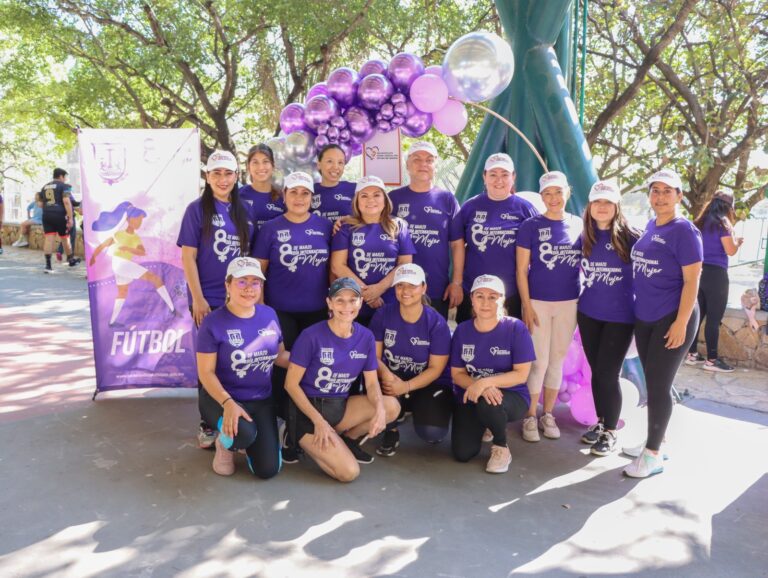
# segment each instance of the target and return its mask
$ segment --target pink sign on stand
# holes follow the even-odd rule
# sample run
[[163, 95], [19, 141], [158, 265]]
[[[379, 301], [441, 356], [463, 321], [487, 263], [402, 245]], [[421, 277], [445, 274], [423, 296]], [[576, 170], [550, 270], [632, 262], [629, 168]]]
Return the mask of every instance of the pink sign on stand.
[[401, 153], [401, 146], [400, 129], [385, 133], [379, 133], [363, 144], [363, 175], [368, 176], [373, 175], [382, 179], [387, 186], [401, 186], [402, 182]]
[[185, 279], [176, 240], [186, 205], [198, 197], [200, 172], [199, 135], [195, 129], [129, 130], [94, 129], [80, 131], [79, 141], [84, 217], [84, 233], [97, 385], [96, 392], [132, 388], [159, 387], [195, 387], [197, 383], [193, 324], [188, 308]]

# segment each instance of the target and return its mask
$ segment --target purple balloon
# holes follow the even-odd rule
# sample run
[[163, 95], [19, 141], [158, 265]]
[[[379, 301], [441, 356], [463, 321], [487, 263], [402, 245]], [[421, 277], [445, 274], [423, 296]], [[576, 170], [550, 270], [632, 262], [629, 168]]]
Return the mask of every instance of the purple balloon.
[[327, 136], [323, 135], [318, 135], [315, 139], [314, 143], [317, 150], [319, 151], [324, 147], [331, 143]]
[[460, 133], [466, 127], [468, 120], [468, 115], [464, 104], [456, 100], [451, 99], [439, 110], [433, 113], [433, 125], [438, 131], [447, 136], [453, 136]]
[[328, 129], [330, 125], [327, 123], [322, 123], [317, 127], [316, 132], [319, 135], [326, 135]]
[[401, 129], [404, 135], [414, 138], [417, 138], [422, 136], [428, 132], [432, 124], [432, 115], [418, 110], [410, 101], [407, 106], [408, 111], [406, 115], [406, 120]]
[[326, 82], [319, 82], [312, 86], [308, 92], [304, 102], [306, 103], [313, 97], [319, 95], [329, 95], [327, 84]]
[[[381, 107], [379, 114], [383, 120], [390, 120], [394, 115], [394, 109], [393, 105], [389, 103], [384, 103]], [[377, 117], [378, 119], [378, 114]]]
[[362, 142], [369, 140], [375, 133], [375, 128], [370, 115], [366, 110], [360, 107], [351, 107], [345, 112], [344, 117], [347, 122], [348, 128], [352, 137]]
[[350, 141], [349, 145], [351, 149], [351, 155], [353, 156], [357, 156], [363, 153], [363, 144], [359, 142], [355, 141]]
[[433, 65], [426, 67], [424, 71], [425, 74], [433, 74], [437, 76], [442, 77], [443, 71], [443, 67], [440, 65]]
[[342, 67], [334, 70], [329, 76], [327, 81], [328, 91], [331, 97], [333, 97], [340, 106], [345, 107], [351, 106], [354, 102], [356, 97], [359, 81], [359, 74], [354, 70], [347, 67]]
[[330, 126], [326, 134], [327, 138], [332, 142], [337, 142], [339, 137], [340, 132], [338, 128], [334, 126]]
[[440, 76], [425, 73], [416, 79], [411, 86], [410, 93], [410, 98], [414, 105], [421, 111], [433, 113], [440, 110], [445, 106], [448, 99], [448, 87]]
[[381, 60], [373, 59], [366, 62], [360, 69], [359, 74], [359, 78], [361, 79], [372, 74], [385, 74], [387, 70], [387, 63]]
[[341, 129], [339, 132], [339, 141], [343, 143], [346, 142], [350, 141], [351, 135], [349, 129], [344, 128], [346, 129]]
[[388, 69], [388, 75], [396, 89], [397, 89], [407, 94], [411, 85], [424, 71], [424, 66], [420, 58], [410, 53], [399, 53], [391, 59]]
[[392, 97], [394, 89], [391, 83], [386, 77], [381, 74], [372, 74], [367, 76], [360, 82], [358, 90], [358, 101], [361, 106], [369, 110], [377, 110]]
[[377, 130], [383, 133], [387, 133], [394, 129], [391, 123], [387, 121], [383, 120], [377, 123]]
[[318, 126], [329, 121], [339, 113], [338, 106], [336, 102], [331, 97], [323, 95], [317, 95], [308, 101], [305, 108], [304, 120], [306, 125], [311, 129], [316, 130]]
[[394, 105], [395, 105], [399, 103], [405, 103], [407, 102], [407, 98], [403, 93], [397, 92], [390, 97], [390, 102]]
[[403, 103], [398, 103], [393, 106], [393, 111], [396, 116], [406, 117], [408, 113], [408, 103], [402, 102]]
[[341, 148], [345, 155], [345, 160], [349, 161], [353, 155], [352, 147], [347, 143], [342, 142], [338, 143], [338, 144], [340, 148]]
[[388, 122], [394, 127], [398, 127], [402, 126], [405, 122], [406, 120], [404, 116], [395, 116]]
[[342, 116], [334, 116], [330, 121], [330, 125], [335, 127], [339, 129], [342, 129], [347, 127], [347, 123]]
[[304, 105], [297, 103], [291, 103], [282, 110], [280, 116], [279, 124], [284, 133], [289, 134], [298, 130], [302, 130], [306, 128], [304, 119], [305, 111]]

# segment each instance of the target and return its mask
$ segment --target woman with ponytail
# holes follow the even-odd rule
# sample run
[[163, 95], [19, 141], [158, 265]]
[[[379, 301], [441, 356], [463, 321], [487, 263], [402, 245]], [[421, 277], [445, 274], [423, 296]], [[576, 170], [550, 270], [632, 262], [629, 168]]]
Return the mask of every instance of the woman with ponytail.
[[[206, 169], [206, 184], [201, 198], [189, 204], [184, 215], [177, 242], [182, 250], [182, 261], [188, 288], [189, 303], [195, 324], [199, 327], [202, 321], [212, 310], [222, 307], [225, 303], [226, 291], [223, 283], [229, 262], [238, 257], [249, 255], [255, 240], [255, 229], [244, 206], [241, 202], [237, 184], [237, 160], [229, 151], [216, 150], [208, 158]], [[211, 448], [215, 440], [215, 431], [203, 420], [197, 439], [201, 448]]]
[[98, 255], [104, 250], [114, 246], [112, 253], [112, 266], [117, 287], [117, 294], [109, 324], [114, 325], [127, 297], [129, 287], [132, 282], [140, 279], [152, 283], [158, 294], [173, 314], [175, 310], [172, 300], [161, 278], [133, 260], [137, 256], [142, 257], [146, 255], [146, 251], [136, 231], [141, 227], [143, 220], [147, 215], [145, 211], [127, 202], [122, 202], [111, 212], [102, 212], [92, 226], [94, 232], [109, 232], [109, 237], [96, 248], [90, 257], [90, 265], [94, 266]]
[[239, 191], [241, 198], [249, 213], [257, 231], [261, 228], [263, 223], [281, 215], [286, 211], [281, 191], [273, 182], [273, 175], [275, 163], [274, 154], [272, 150], [268, 145], [261, 143], [250, 148], [247, 157], [247, 169], [251, 183], [240, 187]]

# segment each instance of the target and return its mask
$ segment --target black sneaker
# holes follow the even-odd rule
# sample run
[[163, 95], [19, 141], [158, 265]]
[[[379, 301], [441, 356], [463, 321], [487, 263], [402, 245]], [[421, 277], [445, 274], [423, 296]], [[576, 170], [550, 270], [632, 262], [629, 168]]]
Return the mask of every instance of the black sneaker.
[[340, 436], [354, 456], [358, 463], [365, 464], [369, 464], [374, 461], [374, 457], [363, 450], [359, 443], [359, 440], [354, 440], [345, 435]]
[[279, 436], [281, 448], [281, 458], [283, 463], [292, 464], [299, 462], [300, 449], [290, 445], [288, 441], [288, 430], [284, 421], [280, 426], [279, 431]]
[[386, 430], [384, 433], [381, 445], [376, 449], [376, 453], [384, 457], [391, 457], [395, 455], [397, 447], [399, 447], [399, 430]]
[[589, 444], [591, 445], [596, 443], [604, 430], [603, 423], [599, 422], [591, 427], [581, 436], [582, 443]]
[[51, 266], [50, 265], [46, 265], [46, 266], [44, 269], [44, 273], [49, 274], [54, 274], [54, 272]]
[[71, 258], [73, 259], [69, 259], [68, 262], [69, 267], [73, 267], [77, 265], [81, 262], [81, 259], [79, 258]]
[[702, 368], [706, 371], [717, 372], [729, 373], [734, 372], [735, 369], [722, 360], [718, 358], [719, 359], [705, 361], [705, 362]]
[[606, 430], [601, 433], [598, 440], [592, 445], [591, 452], [593, 455], [602, 456], [607, 456], [614, 452], [616, 448], [617, 437], [614, 433]]
[[697, 353], [688, 353], [685, 359], [685, 364], [688, 365], [694, 366], [698, 364], [706, 361], [704, 357], [700, 353], [696, 352]]

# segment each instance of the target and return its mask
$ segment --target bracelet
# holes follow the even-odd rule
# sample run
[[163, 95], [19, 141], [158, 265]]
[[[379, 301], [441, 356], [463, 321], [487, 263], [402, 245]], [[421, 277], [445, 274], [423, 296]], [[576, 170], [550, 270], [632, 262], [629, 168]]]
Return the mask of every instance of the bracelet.
[[221, 403], [222, 408], [224, 407], [227, 402], [233, 400], [231, 399], [233, 398], [229, 397]]
[[404, 397], [409, 400], [411, 388], [411, 382], [409, 379], [406, 383], [408, 386], [408, 390], [405, 395]]

